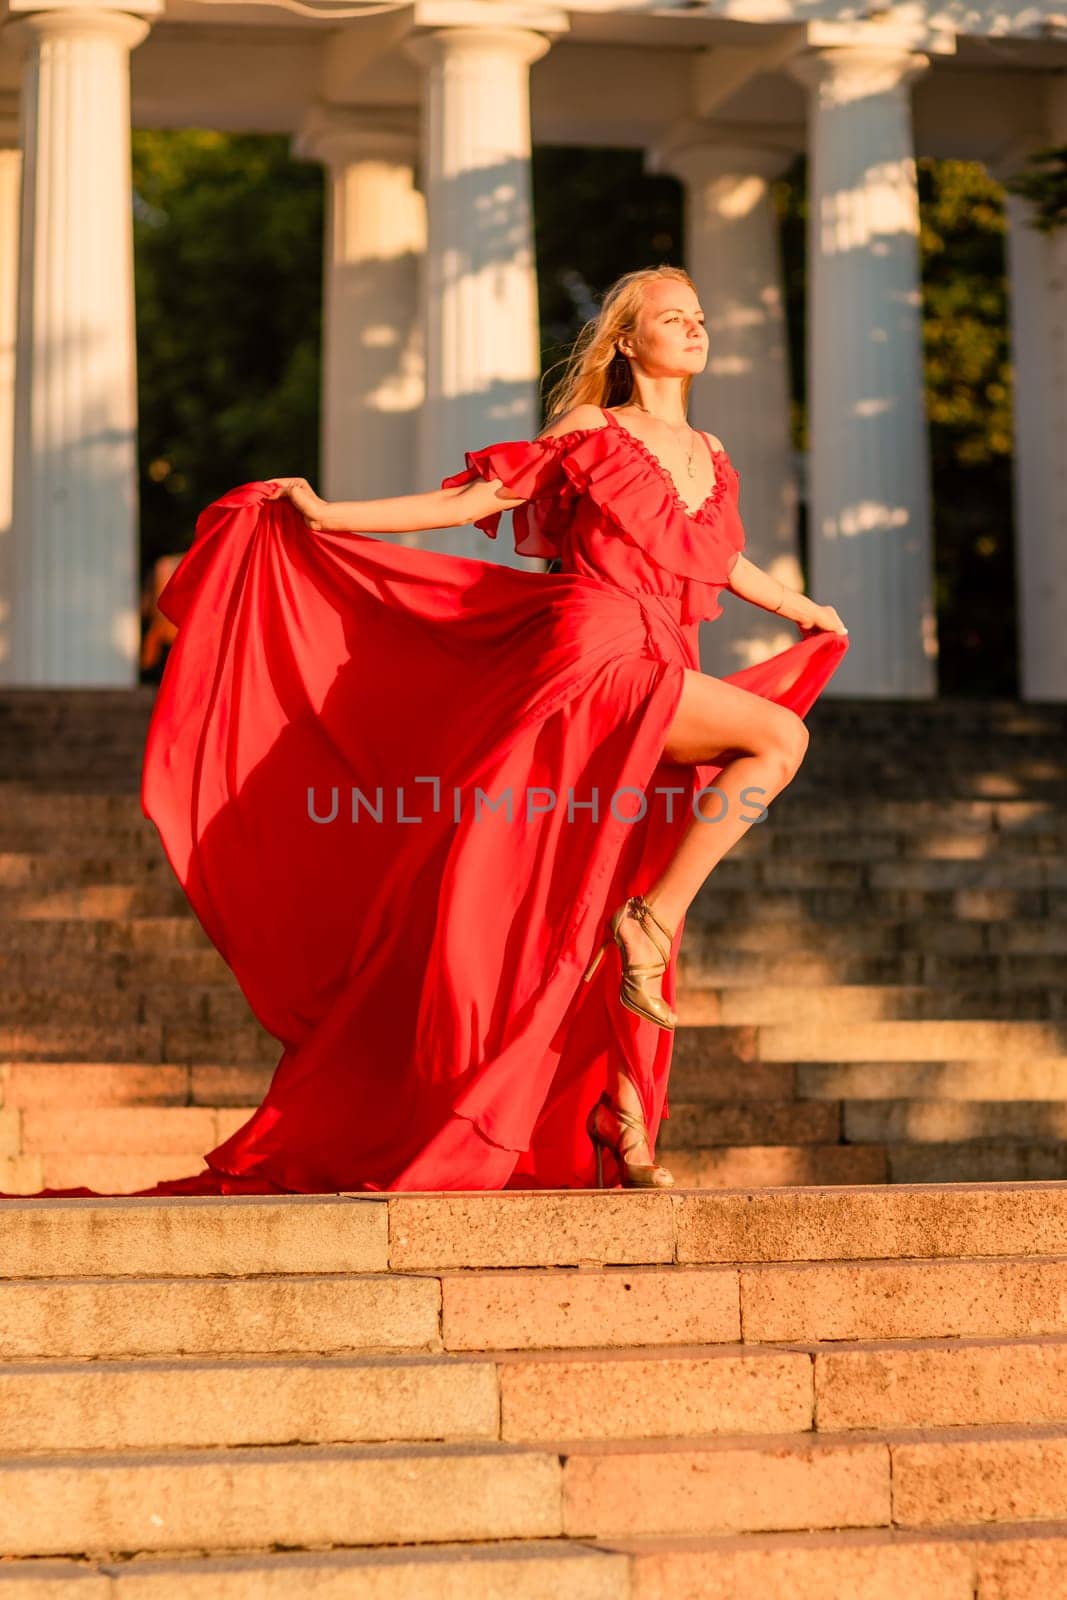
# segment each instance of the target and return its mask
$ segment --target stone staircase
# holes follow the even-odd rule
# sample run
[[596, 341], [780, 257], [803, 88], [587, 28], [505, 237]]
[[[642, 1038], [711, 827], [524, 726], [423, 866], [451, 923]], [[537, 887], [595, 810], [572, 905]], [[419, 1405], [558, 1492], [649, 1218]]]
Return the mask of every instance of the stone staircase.
[[0, 1593], [8, 1600], [180, 1596], [184, 1600], [363, 1595], [380, 1600], [888, 1600], [1023, 1600], [1067, 1594], [1067, 1183], [863, 1186], [646, 1194], [639, 1192], [9, 1201], [0, 1208], [0, 1551]]
[[[709, 878], [690, 912], [679, 962], [681, 1026], [659, 1149], [685, 1187], [1067, 1178], [1067, 996], [1061, 979], [1067, 945], [1067, 707], [978, 701], [928, 704], [826, 700], [812, 710], [813, 741], [801, 773]], [[82, 1185], [121, 1193], [200, 1170], [202, 1155], [243, 1122], [264, 1093], [281, 1047], [258, 1026], [231, 975], [195, 922], [138, 800], [141, 757], [154, 688], [129, 691], [0, 690], [0, 1189], [22, 1192]]]
[[[0, 1201], [0, 1600], [548, 1600], [1053, 1600], [1067, 1593], [1067, 1182], [1013, 1180], [1064, 1176], [1060, 1085], [1067, 1062], [1064, 756], [1067, 708], [873, 706], [826, 702], [811, 717], [815, 735], [803, 773], [709, 880], [686, 926], [683, 1013], [660, 1152], [680, 1178], [675, 1191]], [[150, 693], [7, 691], [0, 707], [0, 1188], [136, 1188], [188, 1172], [259, 1100], [278, 1054], [188, 912], [136, 797]]]

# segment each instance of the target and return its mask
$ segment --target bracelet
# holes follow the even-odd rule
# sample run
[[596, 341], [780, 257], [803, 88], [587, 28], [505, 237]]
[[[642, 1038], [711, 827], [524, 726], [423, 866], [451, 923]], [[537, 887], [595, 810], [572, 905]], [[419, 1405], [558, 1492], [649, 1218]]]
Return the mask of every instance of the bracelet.
[[785, 600], [787, 591], [784, 584], [779, 583], [782, 590], [782, 594], [779, 603], [774, 609], [774, 613], [779, 613]]

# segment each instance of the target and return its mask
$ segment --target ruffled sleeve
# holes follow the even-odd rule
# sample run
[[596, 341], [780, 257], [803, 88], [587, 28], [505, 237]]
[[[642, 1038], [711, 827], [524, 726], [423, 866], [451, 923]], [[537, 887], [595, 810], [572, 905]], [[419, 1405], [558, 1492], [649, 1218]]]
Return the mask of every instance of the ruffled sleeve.
[[[488, 481], [498, 480], [510, 494], [526, 497], [521, 505], [512, 508], [515, 551], [521, 555], [551, 559], [559, 555], [569, 507], [578, 492], [564, 465], [568, 452], [580, 434], [576, 431], [532, 440], [506, 441], [465, 453], [466, 469], [443, 479], [440, 487], [460, 487], [479, 478]], [[503, 508], [477, 520], [475, 524], [489, 537], [496, 539]]]

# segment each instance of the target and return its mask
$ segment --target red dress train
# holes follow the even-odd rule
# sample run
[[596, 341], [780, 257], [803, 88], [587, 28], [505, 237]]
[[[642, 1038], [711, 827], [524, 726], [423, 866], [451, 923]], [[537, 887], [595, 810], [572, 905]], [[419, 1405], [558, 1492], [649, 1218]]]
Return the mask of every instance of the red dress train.
[[[236, 487], [200, 514], [195, 541], [158, 601], [178, 629], [152, 714], [144, 758], [142, 802], [199, 921], [234, 973], [256, 1017], [284, 1048], [264, 1101], [239, 1130], [205, 1156], [204, 1171], [137, 1191], [139, 1195], [588, 1187], [595, 1179], [585, 1114], [620, 1066], [637, 1084], [652, 1145], [666, 1106], [673, 1036], [619, 1004], [620, 955], [613, 943], [591, 984], [581, 979], [615, 906], [651, 885], [677, 846], [698, 790], [714, 783], [726, 762], [681, 767], [660, 756], [688, 668], [699, 669], [698, 620], [721, 614], [718, 597], [745, 542], [737, 504], [739, 475], [724, 452], [713, 452], [718, 482], [705, 503], [691, 514], [658, 459], [607, 412], [603, 427], [477, 449], [444, 485], [496, 478], [527, 501], [513, 512], [517, 551], [561, 559], [562, 573], [530, 571], [406, 546], [387, 538], [310, 531], [288, 500], [269, 500], [266, 482]], [[816, 631], [769, 659], [724, 679], [804, 715], [847, 651], [846, 637]], [[674, 1000], [678, 934], [662, 992]], [[499, 512], [477, 525], [496, 538]], [[83, 1187], [41, 1194], [92, 1195]]]

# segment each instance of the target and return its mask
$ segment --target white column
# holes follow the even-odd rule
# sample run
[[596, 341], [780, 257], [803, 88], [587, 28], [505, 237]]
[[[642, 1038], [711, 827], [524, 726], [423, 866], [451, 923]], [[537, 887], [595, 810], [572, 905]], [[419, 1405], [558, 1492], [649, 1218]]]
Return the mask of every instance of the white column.
[[[531, 209], [529, 67], [549, 49], [550, 40], [539, 33], [517, 28], [452, 27], [410, 37], [405, 44], [424, 69], [422, 174], [427, 201], [427, 249], [421, 294], [426, 356], [426, 398], [421, 415], [418, 455], [419, 487], [434, 487], [445, 475], [462, 469], [464, 450], [511, 438], [529, 438], [538, 429], [539, 327]], [[470, 527], [429, 532], [419, 540], [427, 547], [529, 566], [513, 555], [506, 517], [496, 546], [472, 551]]]
[[425, 246], [425, 204], [414, 180], [419, 137], [416, 126], [402, 127], [345, 107], [319, 105], [310, 113], [294, 145], [296, 155], [325, 163], [327, 192], [323, 298], [321, 463], [321, 493], [328, 499], [369, 499], [414, 493], [417, 487], [416, 424], [424, 393], [422, 331], [418, 313], [418, 268]]
[[789, 71], [810, 90], [809, 274], [807, 348], [809, 426], [812, 444], [809, 511], [809, 591], [819, 603], [835, 605], [850, 629], [850, 650], [825, 692], [834, 695], [928, 697], [937, 694], [937, 648], [930, 527], [929, 451], [922, 360], [918, 206], [908, 84], [929, 65], [929, 58], [900, 45], [827, 47], [790, 59]]
[[15, 370], [20, 190], [22, 158], [18, 143], [18, 113], [17, 94], [0, 95], [0, 683], [12, 682], [13, 568], [12, 529], [12, 483], [14, 448]]
[[[1015, 469], [1013, 478], [1019, 693], [1027, 701], [1067, 701], [1067, 456], [1063, 442], [1067, 436], [1067, 229], [1044, 233], [1032, 227], [1033, 203], [1020, 196], [1006, 194], [1010, 334], [1014, 380]], [[1049, 131], [1041, 145], [1067, 143], [1067, 93], [1061, 79], [1053, 89]], [[1024, 166], [1028, 148], [1019, 145], [992, 170], [1001, 179]]]
[[[667, 143], [648, 153], [649, 169], [674, 173], [685, 185], [685, 260], [704, 309], [709, 336], [709, 363], [692, 388], [690, 416], [695, 425], [720, 437], [741, 477], [741, 508], [748, 558], [792, 589], [804, 587], [797, 542], [797, 494], [791, 443], [788, 357], [777, 227], [770, 186], [792, 158], [792, 151], [720, 138], [722, 130], [711, 130], [695, 142]], [[763, 659], [795, 642], [797, 632], [780, 618], [740, 602], [723, 591], [723, 616], [700, 628], [703, 669], [717, 676]]]
[[8, 23], [4, 32], [23, 51], [21, 137], [23, 157], [15, 423], [13, 681], [22, 685], [125, 686], [138, 682], [139, 614], [135, 360], [128, 53], [148, 34], [149, 22], [131, 15], [87, 8], [35, 13]]

